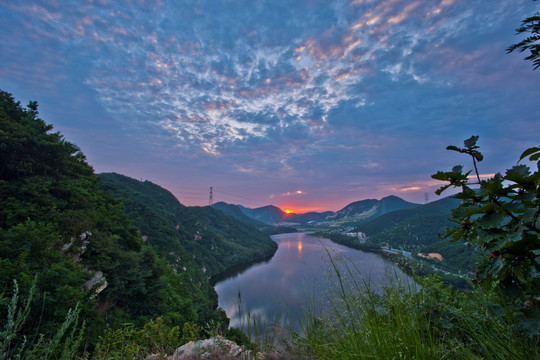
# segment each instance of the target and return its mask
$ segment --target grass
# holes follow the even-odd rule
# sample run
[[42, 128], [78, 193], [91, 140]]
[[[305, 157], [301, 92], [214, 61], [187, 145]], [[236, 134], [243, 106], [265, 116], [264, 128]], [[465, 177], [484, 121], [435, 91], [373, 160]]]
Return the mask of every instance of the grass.
[[398, 280], [391, 285], [377, 290], [367, 281], [358, 281], [361, 277], [358, 269], [346, 263], [339, 264], [331, 258], [332, 267], [337, 279], [333, 287], [318, 295], [327, 298], [327, 307], [318, 314], [313, 307], [308, 313], [301, 332], [295, 336], [290, 348], [293, 358], [306, 359], [504, 359], [540, 359], [534, 339], [528, 338], [517, 331], [513, 319], [494, 316], [491, 311], [492, 304], [500, 302], [496, 294], [477, 289], [459, 292], [445, 286], [435, 277], [417, 279], [421, 287], [400, 284]]
[[282, 314], [277, 314], [273, 321], [268, 322], [259, 315], [255, 314], [248, 308], [243, 305], [240, 291], [237, 296], [237, 304], [238, 316], [241, 320], [240, 329], [245, 333], [250, 344], [250, 349], [258, 352], [271, 351], [275, 350], [284, 337], [288, 336], [290, 332], [282, 328]]
[[[23, 305], [19, 303], [19, 289], [18, 284], [14, 279], [14, 286], [13, 295], [7, 305], [7, 320], [4, 326], [0, 331], [0, 360], [9, 359], [69, 359], [74, 358], [76, 352], [82, 342], [85, 329], [85, 324], [79, 325], [79, 318], [80, 310], [78, 306], [68, 312], [64, 321], [52, 336], [46, 337], [42, 335], [28, 336], [21, 334], [23, 327], [28, 319], [30, 311], [30, 307], [36, 290], [36, 277], [29, 292], [24, 301]], [[0, 296], [0, 304], [4, 303], [3, 292]]]

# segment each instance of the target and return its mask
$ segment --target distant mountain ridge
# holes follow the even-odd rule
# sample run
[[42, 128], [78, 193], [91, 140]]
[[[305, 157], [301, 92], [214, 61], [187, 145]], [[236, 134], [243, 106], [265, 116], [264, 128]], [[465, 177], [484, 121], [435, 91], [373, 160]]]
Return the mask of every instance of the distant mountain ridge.
[[223, 203], [215, 203], [213, 207], [241, 220], [242, 216], [234, 208], [238, 209], [244, 216], [261, 223], [271, 225], [275, 225], [285, 223], [296, 223], [300, 224], [317, 223], [323, 223], [356, 224], [363, 223], [382, 215], [393, 211], [413, 208], [420, 205], [408, 202], [396, 196], [389, 196], [379, 200], [373, 199], [369, 199], [353, 202], [337, 212], [328, 211], [320, 213], [318, 212], [311, 212], [303, 214], [286, 213], [276, 206], [270, 205], [252, 209], [239, 205], [234, 205]]
[[451, 196], [412, 208], [399, 210], [384, 214], [370, 221], [358, 225], [357, 229], [367, 235], [373, 242], [386, 243], [395, 248], [428, 253], [438, 253], [444, 258], [444, 267], [455, 272], [466, 272], [473, 271], [476, 263], [476, 258], [482, 256], [482, 252], [478, 249], [472, 248], [461, 242], [452, 242], [448, 239], [441, 239], [439, 235], [446, 229], [457, 226], [450, 219], [452, 210], [459, 206], [460, 200]]
[[219, 202], [212, 205], [213, 208], [219, 210], [228, 215], [235, 218], [240, 221], [247, 223], [259, 228], [266, 226], [268, 225], [248, 216], [241, 210], [240, 206], [236, 205], [228, 204], [224, 202]]
[[449, 219], [451, 216], [451, 210], [459, 206], [460, 200], [451, 197], [447, 197], [439, 200], [412, 208], [398, 210], [384, 214], [368, 222], [365, 222], [359, 225], [358, 229], [365, 233], [377, 242], [387, 242], [396, 247], [416, 245], [420, 246], [429, 244], [440, 240], [438, 236], [444, 229], [453, 225]]
[[241, 212], [247, 216], [258, 221], [266, 224], [275, 225], [281, 223], [287, 214], [283, 212], [280, 208], [272, 205], [265, 206], [254, 209], [246, 208], [241, 205], [237, 205]]

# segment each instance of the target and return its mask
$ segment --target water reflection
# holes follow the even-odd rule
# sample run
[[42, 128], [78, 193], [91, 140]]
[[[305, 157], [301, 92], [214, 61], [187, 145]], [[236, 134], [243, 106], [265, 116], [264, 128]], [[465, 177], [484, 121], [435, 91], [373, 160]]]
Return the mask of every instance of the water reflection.
[[319, 239], [304, 232], [271, 236], [278, 244], [278, 250], [270, 260], [264, 263], [255, 264], [240, 274], [231, 274], [216, 281], [215, 288], [219, 297], [219, 306], [223, 308], [231, 320], [231, 326], [242, 328], [250, 318], [256, 317], [258, 322], [267, 324], [276, 322], [285, 325], [287, 321], [297, 322], [301, 319], [307, 305], [312, 305], [314, 300], [322, 302], [327, 301], [322, 295], [335, 286], [337, 281], [333, 266], [343, 267], [343, 273], [347, 272], [347, 265], [354, 275], [354, 281], [365, 282], [377, 287], [388, 283], [388, 279], [407, 278], [395, 265], [372, 253], [367, 253], [335, 244], [326, 239]]

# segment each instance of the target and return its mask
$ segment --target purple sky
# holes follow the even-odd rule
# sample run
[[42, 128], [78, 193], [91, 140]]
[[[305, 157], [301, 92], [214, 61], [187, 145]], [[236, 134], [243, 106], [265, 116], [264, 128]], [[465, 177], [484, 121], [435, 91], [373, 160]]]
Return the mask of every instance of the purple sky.
[[235, 0], [29, 1], [2, 1], [0, 5], [0, 88], [13, 94], [20, 102], [39, 101], [41, 117], [82, 149], [96, 172], [116, 172], [159, 184], [174, 193], [185, 205], [208, 205], [208, 187], [214, 186], [214, 200], [254, 207], [270, 204], [299, 211], [339, 210], [352, 201], [396, 195], [419, 204], [437, 198], [433, 192], [440, 184], [429, 177], [438, 170], [447, 170], [459, 163], [470, 166], [468, 158], [444, 150], [448, 144], [460, 145], [470, 135], [480, 135], [479, 144], [486, 158], [479, 168], [484, 175], [511, 168], [525, 148], [540, 144], [539, 75], [521, 53], [506, 54], [505, 49], [522, 38], [514, 34], [523, 19], [540, 10], [540, 3], [529, 0], [347, 0]]

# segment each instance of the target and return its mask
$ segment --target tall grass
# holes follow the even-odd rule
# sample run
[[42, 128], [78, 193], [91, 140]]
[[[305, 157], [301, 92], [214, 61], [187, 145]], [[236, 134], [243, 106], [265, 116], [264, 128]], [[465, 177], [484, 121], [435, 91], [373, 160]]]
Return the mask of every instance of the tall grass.
[[274, 351], [285, 338], [289, 337], [290, 332], [288, 328], [283, 328], [283, 317], [281, 313], [277, 314], [273, 320], [269, 321], [258, 314], [254, 312], [243, 304], [240, 291], [237, 295], [237, 306], [238, 316], [240, 320], [240, 328], [245, 334], [251, 345], [251, 350], [255, 350], [257, 352]]
[[[74, 358], [83, 340], [83, 336], [85, 329], [85, 324], [79, 325], [79, 316], [80, 310], [77, 305], [74, 309], [69, 310], [64, 321], [59, 327], [55, 333], [47, 337], [43, 335], [29, 337], [21, 332], [27, 320], [30, 313], [30, 309], [36, 289], [36, 277], [22, 307], [19, 301], [19, 289], [17, 281], [14, 280], [14, 286], [13, 295], [7, 305], [7, 320], [4, 326], [0, 331], [0, 360], [9, 359], [70, 359]], [[3, 293], [0, 297], [0, 304], [4, 302]]]
[[479, 289], [459, 292], [446, 286], [436, 277], [417, 279], [420, 286], [400, 283], [399, 279], [382, 289], [373, 287], [368, 280], [363, 281], [358, 269], [345, 262], [340, 263], [331, 257], [332, 270], [336, 280], [334, 286], [317, 295], [326, 299], [326, 307], [320, 312], [312, 306], [308, 312], [301, 331], [295, 338], [290, 350], [295, 358], [314, 359], [539, 359], [534, 339], [527, 338], [516, 331], [513, 320], [493, 316], [490, 309], [494, 303], [500, 302], [496, 295]]

